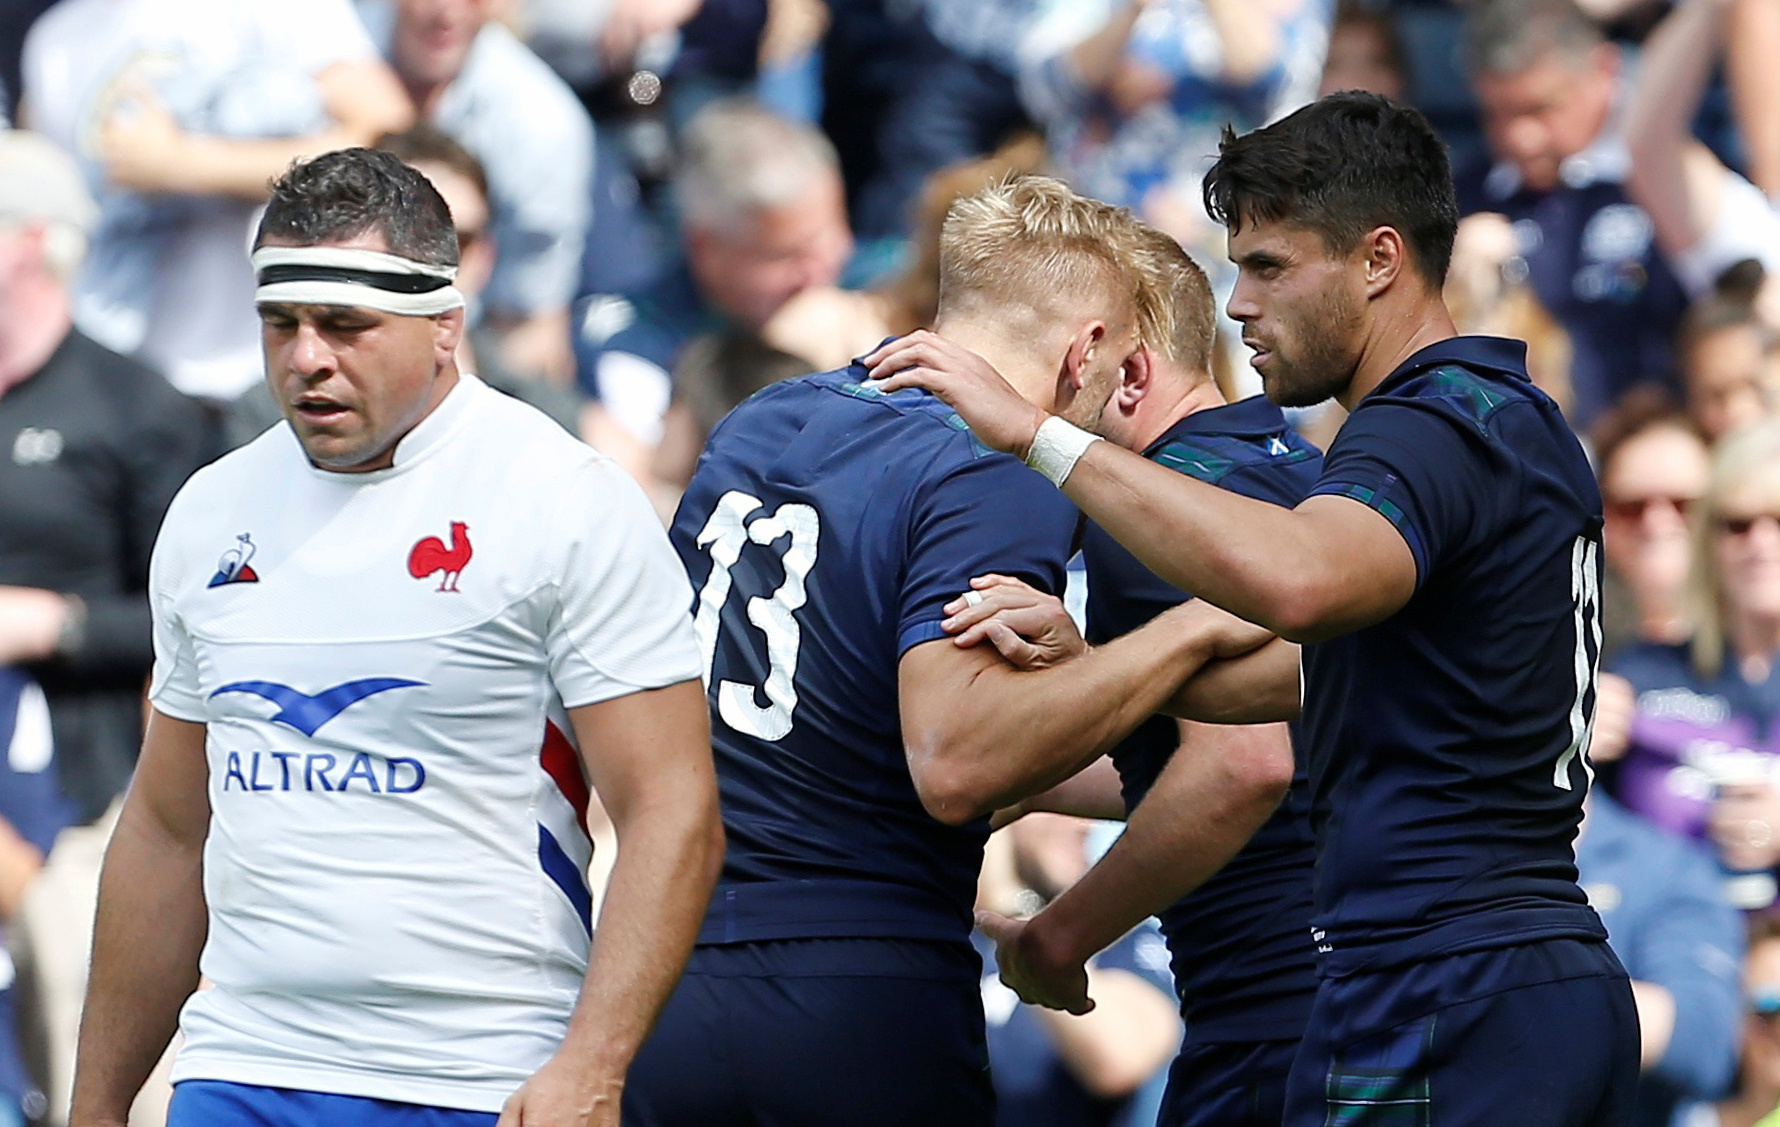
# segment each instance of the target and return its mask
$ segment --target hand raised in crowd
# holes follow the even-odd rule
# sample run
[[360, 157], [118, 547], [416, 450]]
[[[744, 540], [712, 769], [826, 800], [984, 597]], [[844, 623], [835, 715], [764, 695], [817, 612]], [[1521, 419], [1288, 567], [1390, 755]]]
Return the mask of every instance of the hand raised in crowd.
[[977, 929], [996, 943], [996, 957], [1001, 981], [1027, 1003], [1080, 1015], [1094, 1010], [1095, 1003], [1088, 993], [1088, 977], [1085, 962], [1052, 950], [1043, 941], [1043, 928], [1032, 928], [1033, 920], [1018, 920], [990, 911], [978, 910], [975, 916]]
[[881, 390], [887, 393], [912, 388], [923, 388], [953, 407], [984, 443], [995, 449], [1024, 458], [1047, 413], [1022, 398], [989, 362], [963, 346], [943, 339], [926, 330], [918, 330], [887, 343], [862, 359], [873, 380], [882, 380]]
[[1014, 577], [991, 574], [971, 579], [972, 591], [942, 608], [950, 617], [942, 621], [942, 628], [954, 636], [954, 644], [964, 649], [988, 641], [1016, 668], [1030, 670], [1050, 667], [1085, 653], [1088, 648], [1060, 598], [1041, 591]]
[[1597, 695], [1592, 735], [1588, 750], [1589, 760], [1598, 763], [1612, 762], [1623, 756], [1629, 744], [1636, 714], [1636, 694], [1630, 682], [1623, 677], [1612, 673], [1600, 673], [1597, 683]]

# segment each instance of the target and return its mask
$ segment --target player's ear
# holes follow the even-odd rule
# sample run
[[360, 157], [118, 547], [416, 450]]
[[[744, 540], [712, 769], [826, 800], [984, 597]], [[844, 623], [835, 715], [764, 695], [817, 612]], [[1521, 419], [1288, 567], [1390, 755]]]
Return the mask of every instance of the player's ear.
[[460, 307], [438, 315], [434, 318], [434, 334], [435, 364], [441, 368], [453, 360], [465, 329], [465, 309]]
[[1358, 252], [1362, 258], [1364, 270], [1364, 288], [1366, 297], [1373, 299], [1387, 290], [1411, 267], [1408, 258], [1408, 249], [1402, 234], [1394, 227], [1380, 226], [1363, 235]]
[[1155, 367], [1156, 359], [1154, 352], [1147, 344], [1141, 344], [1122, 362], [1118, 380], [1113, 391], [1113, 406], [1122, 414], [1127, 414], [1134, 410], [1154, 388]]
[[1086, 381], [1087, 374], [1099, 350], [1104, 347], [1107, 330], [1106, 322], [1094, 320], [1082, 324], [1072, 336], [1065, 353], [1059, 377], [1060, 390], [1066, 390], [1072, 393], [1081, 391]]

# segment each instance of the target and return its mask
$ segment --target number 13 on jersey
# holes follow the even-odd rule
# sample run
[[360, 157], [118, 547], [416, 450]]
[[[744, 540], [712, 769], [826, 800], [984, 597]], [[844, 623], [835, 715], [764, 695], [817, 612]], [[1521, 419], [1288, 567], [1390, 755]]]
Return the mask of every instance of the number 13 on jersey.
[[704, 657], [705, 682], [711, 682], [722, 613], [732, 591], [731, 571], [748, 543], [766, 547], [789, 538], [781, 557], [785, 580], [767, 596], [748, 599], [747, 618], [765, 636], [769, 670], [763, 687], [766, 705], [757, 704], [757, 686], [724, 679], [718, 686], [718, 712], [723, 721], [738, 732], [772, 742], [790, 733], [797, 697], [794, 681], [801, 638], [794, 612], [806, 602], [806, 581], [817, 559], [820, 521], [814, 507], [791, 502], [749, 521], [748, 517], [765, 507], [758, 498], [737, 490], [722, 495], [696, 540], [697, 547], [710, 553], [712, 566], [699, 595], [694, 624], [695, 635]]

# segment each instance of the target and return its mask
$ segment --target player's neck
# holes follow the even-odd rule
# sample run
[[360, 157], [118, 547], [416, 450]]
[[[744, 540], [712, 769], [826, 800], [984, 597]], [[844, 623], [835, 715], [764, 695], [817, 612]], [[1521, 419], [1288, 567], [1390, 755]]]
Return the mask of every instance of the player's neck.
[[1208, 372], [1201, 378], [1189, 380], [1169, 380], [1141, 402], [1132, 417], [1132, 449], [1142, 453], [1183, 420], [1199, 412], [1227, 405], [1227, 398]]
[[1418, 292], [1382, 297], [1380, 308], [1373, 313], [1372, 330], [1362, 349], [1353, 380], [1336, 399], [1349, 412], [1405, 361], [1423, 348], [1459, 334], [1439, 293]]
[[36, 283], [27, 283], [14, 288], [6, 295], [4, 312], [0, 314], [0, 395], [40, 370], [66, 338], [72, 328], [70, 303], [64, 290], [48, 278]]
[[1000, 328], [969, 318], [952, 318], [935, 327], [936, 335], [972, 351], [989, 363], [1025, 400], [1046, 411], [1055, 410], [1058, 374], [1056, 364], [1047, 364], [1029, 345], [1009, 340]]

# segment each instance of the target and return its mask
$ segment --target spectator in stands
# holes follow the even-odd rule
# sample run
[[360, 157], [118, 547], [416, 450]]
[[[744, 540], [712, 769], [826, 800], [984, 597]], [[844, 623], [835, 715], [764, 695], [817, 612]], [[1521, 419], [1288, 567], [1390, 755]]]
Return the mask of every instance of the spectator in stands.
[[1604, 660], [1630, 644], [1680, 645], [1693, 633], [1685, 596], [1692, 552], [1687, 515], [1707, 490], [1710, 469], [1708, 448], [1692, 421], [1660, 390], [1647, 387], [1635, 389], [1598, 421], [1591, 434], [1604, 506], [1604, 550], [1607, 578], [1604, 590]]
[[1399, 101], [1404, 100], [1408, 82], [1408, 61], [1394, 24], [1388, 14], [1375, 8], [1363, 6], [1356, 0], [1340, 0], [1329, 35], [1329, 43], [1318, 96], [1345, 90], [1362, 90], [1380, 94]]
[[1108, 202], [1132, 207], [1147, 221], [1175, 237], [1211, 272], [1215, 290], [1234, 275], [1225, 260], [1223, 228], [1205, 217], [1199, 185], [1224, 127], [1252, 130], [1313, 99], [1322, 74], [1332, 4], [1320, 0], [1162, 0], [1117, 4], [1105, 0], [1052, 4], [1028, 38], [1021, 93], [1034, 117], [1046, 126], [1054, 165], [1076, 190]]
[[[59, 786], [54, 761], [54, 748], [48, 704], [40, 687], [18, 668], [0, 667], [0, 805], [0, 930], [16, 917], [57, 836], [72, 814]], [[18, 977], [12, 959], [0, 943], [0, 1127], [23, 1127], [27, 1118], [41, 1119], [48, 1106], [46, 1099], [27, 1074], [18, 1039], [13, 987]]]
[[28, 123], [81, 160], [102, 215], [76, 294], [76, 319], [82, 330], [111, 349], [136, 356], [191, 394], [228, 400], [256, 382], [261, 371], [258, 319], [252, 301], [254, 283], [246, 252], [256, 206], [266, 198], [268, 182], [296, 157], [370, 141], [411, 121], [412, 110], [390, 71], [382, 64], [348, 0], [317, 0], [296, 11], [278, 0], [62, 0], [39, 20], [26, 40], [24, 67]]
[[697, 335], [734, 328], [757, 333], [792, 296], [810, 287], [835, 285], [853, 247], [834, 148], [815, 129], [784, 120], [745, 100], [722, 100], [702, 110], [685, 131], [676, 185], [681, 216], [683, 262], [660, 280], [631, 297], [591, 296], [578, 318], [577, 367], [582, 389], [600, 401], [590, 435], [597, 446], [640, 478], [645, 477], [662, 434], [662, 420], [671, 398], [671, 374], [681, 349]]
[[[1134, 930], [1088, 964], [1089, 992], [1097, 1004], [1091, 1013], [1079, 1016], [1025, 1004], [998, 979], [993, 944], [974, 932], [972, 938], [985, 962], [982, 990], [999, 1127], [1139, 1127], [1135, 1094], [1169, 1065], [1181, 1036], [1166, 947], [1152, 919]], [[982, 906], [1029, 916], [1080, 878], [1089, 864], [1087, 820], [1038, 812], [1025, 816], [1002, 831], [1008, 848], [993, 850], [986, 860], [979, 895]], [[1150, 1107], [1147, 1122], [1154, 1123], [1155, 1109]]]
[[989, 152], [1028, 124], [1016, 86], [1017, 52], [1043, 0], [827, 0], [832, 22], [823, 45], [823, 129], [836, 145], [846, 184], [846, 202], [860, 239], [867, 242], [898, 242], [908, 235], [913, 203], [927, 178], [942, 167]]
[[752, 333], [733, 331], [697, 338], [681, 351], [673, 372], [673, 396], [663, 422], [664, 435], [652, 465], [652, 476], [677, 496], [689, 482], [709, 434], [729, 411], [760, 389], [784, 379], [804, 375], [814, 370], [808, 361], [772, 347]]
[[1700, 1104], [1684, 1110], [1674, 1118], [1675, 1127], [1772, 1127], [1780, 1110], [1780, 920], [1770, 917], [1758, 917], [1751, 927], [1742, 972], [1742, 1007], [1740, 1065], [1736, 1090], [1730, 1097], [1715, 1104]]
[[1629, 972], [1640, 1021], [1641, 1073], [1635, 1116], [1625, 1127], [1667, 1127], [1678, 1103], [1723, 1095], [1731, 1080], [1737, 1053], [1736, 1027], [1741, 1004], [1739, 973], [1744, 938], [1742, 919], [1724, 899], [1711, 853], [1696, 844], [1655, 829], [1598, 792], [1590, 794], [1575, 851], [1580, 884], [1607, 927], [1611, 946]]
[[1531, 283], [1542, 304], [1568, 333], [1572, 343], [1573, 424], [1584, 429], [1628, 388], [1648, 380], [1674, 385], [1672, 337], [1686, 304], [1682, 289], [1655, 245], [1650, 217], [1625, 194], [1628, 160], [1614, 115], [1620, 92], [1620, 54], [1572, 0], [1479, 0], [1466, 9], [1469, 64], [1494, 165], [1481, 162], [1455, 170], [1462, 212], [1496, 211], [1511, 219]]
[[1640, 60], [1639, 79], [1627, 112], [1627, 139], [1632, 161], [1628, 187], [1652, 219], [1655, 237], [1691, 296], [1706, 301], [1726, 271], [1744, 260], [1760, 261], [1770, 278], [1780, 271], [1780, 217], [1758, 188], [1726, 168], [1692, 133], [1691, 126], [1719, 57], [1726, 0], [1683, 0], [1649, 39]]
[[504, 26], [492, 20], [492, 0], [368, 0], [360, 10], [423, 119], [455, 139], [481, 162], [487, 174], [497, 260], [478, 314], [487, 317], [500, 335], [505, 365], [566, 384], [573, 370], [567, 316], [577, 283], [592, 211], [594, 142], [592, 122], [570, 88]]
[[1709, 296], [1692, 306], [1682, 325], [1678, 347], [1688, 410], [1702, 433], [1713, 442], [1766, 416], [1772, 409], [1763, 380], [1771, 334], [1748, 303], [1732, 298]]
[[[1707, 489], [1693, 509], [1692, 599], [1695, 605], [1693, 638], [1682, 644], [1642, 643], [1620, 653], [1611, 669], [1631, 683], [1637, 710], [1629, 732], [1598, 727], [1591, 754], [1608, 760], [1624, 755], [1615, 784], [1624, 804], [1667, 829], [1712, 839], [1728, 872], [1758, 876], [1780, 864], [1780, 634], [1780, 420], [1766, 420], [1727, 439], [1716, 452]], [[1763, 908], [1774, 899], [1773, 879], [1737, 879], [1732, 900], [1744, 908]]]
[[213, 454], [213, 428], [205, 411], [140, 364], [109, 351], [73, 327], [70, 285], [79, 268], [93, 206], [72, 159], [33, 133], [0, 133], [0, 663], [30, 670], [47, 695], [62, 773], [79, 828], [63, 833], [21, 923], [21, 938], [35, 953], [49, 1041], [51, 1101], [65, 1110], [90, 934], [99, 850], [109, 832], [109, 809], [128, 783], [140, 744], [143, 688], [153, 660], [147, 592], [149, 553], [166, 507], [187, 476]]

